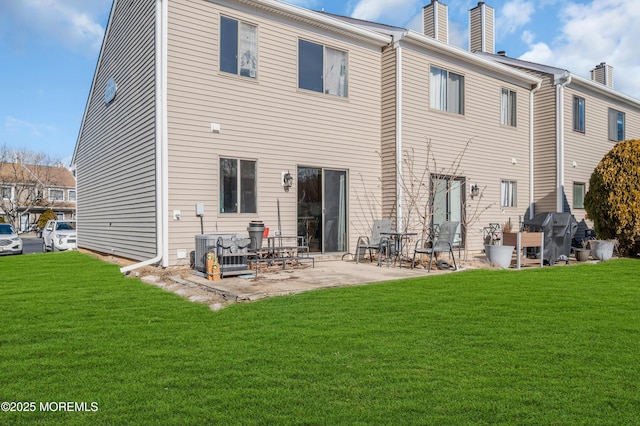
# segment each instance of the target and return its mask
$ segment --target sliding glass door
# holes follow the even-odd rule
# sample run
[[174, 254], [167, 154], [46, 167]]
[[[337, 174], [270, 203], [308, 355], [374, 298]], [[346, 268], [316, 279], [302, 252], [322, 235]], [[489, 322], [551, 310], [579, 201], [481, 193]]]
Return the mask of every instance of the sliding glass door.
[[298, 235], [308, 237], [311, 252], [347, 252], [347, 171], [305, 167], [299, 167], [298, 172]]

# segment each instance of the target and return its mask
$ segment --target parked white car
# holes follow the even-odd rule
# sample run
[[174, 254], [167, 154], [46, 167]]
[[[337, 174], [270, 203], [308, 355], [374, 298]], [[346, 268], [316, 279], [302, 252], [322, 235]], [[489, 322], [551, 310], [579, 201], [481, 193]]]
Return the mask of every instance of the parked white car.
[[0, 223], [0, 255], [11, 254], [22, 254], [23, 250], [23, 244], [22, 240], [14, 228], [11, 224], [4, 223]]
[[49, 220], [42, 231], [43, 245], [43, 251], [60, 251], [76, 249], [77, 247], [77, 243], [76, 220]]

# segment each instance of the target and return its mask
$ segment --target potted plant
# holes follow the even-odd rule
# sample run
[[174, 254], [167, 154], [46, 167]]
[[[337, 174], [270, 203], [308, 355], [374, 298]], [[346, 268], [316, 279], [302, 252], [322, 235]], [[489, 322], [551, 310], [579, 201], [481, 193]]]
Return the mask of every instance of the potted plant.
[[[490, 264], [496, 266], [503, 268], [507, 268], [510, 266], [515, 248], [515, 246], [511, 245], [502, 245], [495, 244], [491, 245], [485, 245], [485, 253]], [[511, 231], [511, 222], [509, 221], [502, 225], [503, 233]]]
[[591, 249], [590, 252], [594, 259], [605, 261], [610, 259], [613, 255], [614, 245], [614, 241], [606, 240], [591, 240], [590, 245]]

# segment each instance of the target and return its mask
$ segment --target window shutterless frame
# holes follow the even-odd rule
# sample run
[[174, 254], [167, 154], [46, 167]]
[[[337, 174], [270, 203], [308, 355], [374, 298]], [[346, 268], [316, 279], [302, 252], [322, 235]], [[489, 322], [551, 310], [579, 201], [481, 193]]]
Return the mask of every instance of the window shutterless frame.
[[220, 169], [219, 178], [219, 201], [220, 205], [219, 210], [220, 213], [257, 213], [257, 162], [252, 160], [239, 159], [235, 158], [220, 158], [219, 165]]
[[573, 102], [573, 130], [578, 132], [585, 133], [585, 99], [574, 95]]
[[431, 65], [429, 72], [429, 104], [430, 108], [438, 110], [457, 114], [464, 115], [465, 111], [465, 78], [463, 75], [454, 73], [444, 69]]
[[324, 45], [301, 39], [298, 39], [298, 88], [334, 96], [343, 97], [348, 97], [348, 52], [332, 48]]
[[257, 78], [257, 72], [258, 58], [257, 60], [258, 35], [257, 26], [239, 20], [224, 16], [220, 16], [219, 47], [219, 67], [220, 71], [253, 79]]

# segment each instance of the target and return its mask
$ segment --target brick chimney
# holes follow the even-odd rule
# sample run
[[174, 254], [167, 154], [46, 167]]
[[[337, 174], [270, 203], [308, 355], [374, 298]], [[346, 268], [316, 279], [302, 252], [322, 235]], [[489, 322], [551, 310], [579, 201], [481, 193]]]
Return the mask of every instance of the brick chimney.
[[494, 54], [495, 46], [494, 9], [483, 2], [478, 2], [477, 6], [469, 11], [469, 21], [470, 25], [469, 32], [469, 50], [473, 52], [478, 51]]
[[427, 36], [448, 44], [448, 9], [446, 5], [436, 0], [432, 0], [430, 4], [423, 7], [423, 16], [424, 34]]
[[603, 62], [598, 64], [594, 69], [590, 71], [591, 76], [591, 80], [604, 85], [610, 88], [614, 89], [613, 80], [613, 67]]

